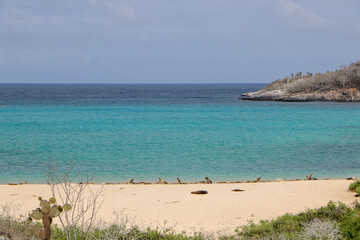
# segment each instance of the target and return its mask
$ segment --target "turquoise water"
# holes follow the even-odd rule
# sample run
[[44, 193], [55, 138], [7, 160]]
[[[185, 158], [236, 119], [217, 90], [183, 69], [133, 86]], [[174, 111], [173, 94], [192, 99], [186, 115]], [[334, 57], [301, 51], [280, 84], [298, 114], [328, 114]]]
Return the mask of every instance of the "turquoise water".
[[[179, 93], [180, 86], [160, 85], [165, 97], [153, 100], [160, 95], [152, 94], [127, 95], [117, 98], [115, 92], [110, 99], [103, 97], [109, 95], [104, 89], [100, 95], [93, 93], [84, 97], [77, 91], [76, 96], [51, 95], [42, 98], [39, 93], [49, 92], [37, 86], [35, 95], [24, 97], [25, 93], [19, 90], [22, 86], [2, 86], [3, 92], [0, 98], [5, 107], [0, 108], [0, 183], [29, 181], [34, 182], [45, 182], [43, 175], [43, 167], [49, 158], [56, 159], [61, 163], [73, 161], [76, 169], [96, 170], [95, 182], [123, 182], [133, 178], [137, 181], [147, 181], [156, 182], [159, 177], [171, 182], [176, 182], [176, 176], [185, 181], [200, 181], [206, 176], [216, 181], [241, 180], [250, 180], [261, 176], [265, 179], [272, 180], [279, 178], [303, 178], [309, 173], [318, 178], [342, 178], [360, 175], [360, 103], [305, 103], [259, 102], [243, 101], [235, 98], [250, 88], [258, 89], [260, 85], [251, 86], [238, 84], [213, 86], [197, 85], [195, 90], [190, 85], [182, 86], [184, 93]], [[26, 89], [26, 95], [36, 90]], [[177, 93], [168, 94], [176, 87]], [[148, 86], [138, 86], [138, 91]], [[189, 88], [193, 89], [194, 93], [189, 95]], [[46, 86], [51, 89], [57, 86]], [[155, 89], [160, 86], [151, 86]], [[15, 92], [12, 96], [9, 91]]]

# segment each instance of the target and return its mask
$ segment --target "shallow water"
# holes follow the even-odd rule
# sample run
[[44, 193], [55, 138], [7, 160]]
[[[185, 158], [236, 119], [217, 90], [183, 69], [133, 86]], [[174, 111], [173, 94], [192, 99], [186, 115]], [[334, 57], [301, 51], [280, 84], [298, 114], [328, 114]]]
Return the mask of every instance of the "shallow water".
[[207, 176], [216, 181], [254, 179], [261, 176], [265, 179], [272, 180], [278, 178], [303, 178], [309, 173], [318, 178], [342, 178], [360, 175], [360, 103], [330, 103], [318, 102], [306, 103], [260, 102], [244, 101], [237, 99], [242, 93], [259, 89], [265, 85], [259, 84], [145, 85], [74, 85], [0, 84], [0, 105], [6, 105], [0, 109], [0, 183], [29, 181], [34, 182], [45, 182], [43, 175], [43, 167], [49, 158], [56, 159], [61, 163], [73, 161], [76, 170], [95, 170], [95, 182], [123, 182], [133, 178], [137, 181], [157, 181], [158, 177], [175, 182], [177, 176], [184, 181], [198, 181]]

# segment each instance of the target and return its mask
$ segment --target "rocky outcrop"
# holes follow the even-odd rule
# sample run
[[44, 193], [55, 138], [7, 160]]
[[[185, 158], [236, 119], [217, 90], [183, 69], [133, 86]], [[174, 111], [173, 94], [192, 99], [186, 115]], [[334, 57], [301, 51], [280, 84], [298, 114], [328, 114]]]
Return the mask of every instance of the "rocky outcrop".
[[245, 100], [264, 101], [287, 101], [291, 102], [292, 101], [296, 102], [317, 101], [326, 101], [349, 102], [360, 102], [360, 91], [356, 88], [351, 88], [349, 89], [339, 89], [327, 91], [315, 92], [302, 92], [292, 93], [285, 90], [261, 90], [256, 92], [252, 92], [246, 93], [241, 96], [241, 99]]
[[309, 72], [305, 75], [300, 72], [293, 74], [282, 79], [279, 79], [271, 83], [259, 91], [246, 93], [240, 97], [245, 100], [270, 101], [327, 101], [350, 102], [360, 102], [360, 61], [352, 63], [348, 66], [341, 66], [338, 70], [331, 72], [313, 74]]
[[338, 70], [331, 72], [313, 74], [309, 72], [305, 75], [299, 72], [275, 81], [271, 83], [259, 91], [246, 93], [240, 97], [245, 100], [266, 101], [287, 101], [292, 102], [321, 101], [352, 102], [360, 102], [360, 61], [349, 64], [349, 66], [341, 66]]

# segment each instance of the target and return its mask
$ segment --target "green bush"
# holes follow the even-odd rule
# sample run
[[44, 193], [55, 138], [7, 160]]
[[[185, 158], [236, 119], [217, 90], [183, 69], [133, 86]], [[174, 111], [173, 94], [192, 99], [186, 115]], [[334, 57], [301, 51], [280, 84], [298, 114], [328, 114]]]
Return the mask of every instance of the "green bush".
[[243, 239], [254, 239], [273, 238], [274, 235], [285, 235], [290, 239], [297, 239], [298, 237], [304, 230], [305, 225], [317, 219], [321, 221], [330, 221], [338, 223], [340, 232], [344, 239], [360, 239], [360, 208], [357, 203], [354, 208], [349, 207], [342, 203], [329, 202], [327, 206], [316, 209], [311, 209], [296, 215], [290, 214], [286, 214], [278, 218], [273, 220], [261, 221], [257, 224], [252, 223], [252, 222], [247, 225], [238, 228], [236, 231], [239, 237]]
[[350, 190], [356, 192], [358, 194], [360, 194], [360, 180], [356, 180], [356, 181], [350, 184], [349, 189]]

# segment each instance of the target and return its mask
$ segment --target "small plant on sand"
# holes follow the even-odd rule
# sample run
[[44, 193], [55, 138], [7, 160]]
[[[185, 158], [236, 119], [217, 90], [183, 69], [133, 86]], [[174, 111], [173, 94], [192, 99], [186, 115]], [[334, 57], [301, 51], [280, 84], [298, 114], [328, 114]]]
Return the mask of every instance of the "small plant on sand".
[[43, 228], [39, 227], [41, 226], [37, 224], [32, 225], [32, 226], [27, 228], [26, 231], [30, 234], [35, 233], [33, 234], [38, 234], [39, 238], [43, 240], [50, 240], [51, 236], [51, 226], [53, 219], [54, 218], [58, 217], [64, 211], [62, 210], [69, 211], [72, 209], [71, 205], [66, 203], [62, 206], [54, 204], [56, 203], [56, 199], [53, 197], [48, 200], [44, 200], [40, 197], [39, 196], [40, 206], [40, 207], [32, 211], [32, 212], [29, 217], [29, 220], [32, 221], [32, 219], [37, 220], [42, 220], [42, 224]]
[[57, 161], [53, 161], [50, 157], [48, 164], [44, 168], [44, 173], [47, 181], [51, 189], [52, 196], [56, 197], [61, 204], [69, 203], [72, 207], [71, 213], [65, 212], [59, 216], [59, 220], [66, 235], [66, 240], [75, 239], [86, 239], [86, 237], [96, 222], [96, 216], [102, 203], [99, 199], [103, 188], [103, 186], [92, 186], [92, 182], [94, 174], [91, 176], [87, 173], [85, 177], [74, 169], [73, 162], [67, 165], [58, 166]]
[[33, 240], [38, 239], [37, 235], [33, 234], [25, 234], [25, 230], [32, 224], [27, 221], [27, 217], [25, 217], [21, 214], [22, 210], [21, 211], [21, 206], [13, 203], [7, 203], [0, 206], [0, 239]]

